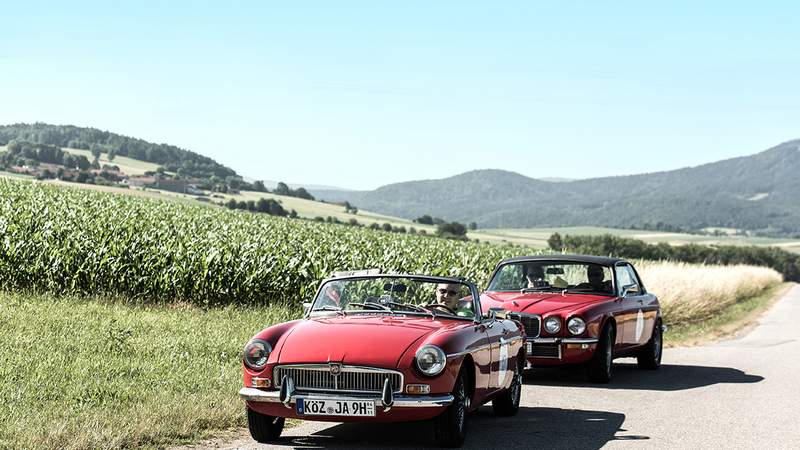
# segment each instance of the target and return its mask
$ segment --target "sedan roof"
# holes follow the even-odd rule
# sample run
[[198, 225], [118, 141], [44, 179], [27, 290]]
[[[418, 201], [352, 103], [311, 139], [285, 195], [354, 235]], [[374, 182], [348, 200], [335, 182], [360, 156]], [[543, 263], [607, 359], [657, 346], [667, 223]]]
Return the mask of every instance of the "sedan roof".
[[536, 261], [555, 261], [576, 262], [594, 264], [606, 266], [612, 266], [618, 263], [628, 262], [626, 260], [619, 258], [588, 255], [564, 254], [548, 254], [546, 255], [540, 255], [522, 256], [504, 259], [497, 265], [500, 265], [510, 263]]

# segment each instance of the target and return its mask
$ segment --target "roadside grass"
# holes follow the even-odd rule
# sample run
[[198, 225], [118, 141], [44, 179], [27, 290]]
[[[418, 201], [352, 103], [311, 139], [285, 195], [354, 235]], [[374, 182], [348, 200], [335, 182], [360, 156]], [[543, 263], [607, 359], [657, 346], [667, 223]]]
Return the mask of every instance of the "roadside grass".
[[761, 315], [783, 296], [785, 292], [795, 284], [793, 283], [782, 283], [766, 289], [760, 294], [737, 302], [718, 312], [713, 318], [693, 323], [679, 323], [672, 325], [664, 335], [664, 343], [666, 347], [687, 346], [699, 345], [724, 338], [748, 330], [748, 326], [756, 322]]
[[741, 265], [725, 266], [671, 262], [665, 261], [660, 262], [640, 261], [635, 264], [647, 290], [658, 296], [665, 322], [669, 326], [696, 323], [716, 318], [719, 313], [740, 302], [763, 294], [766, 290], [783, 282], [783, 277], [776, 271], [770, 268]]
[[245, 306], [204, 309], [182, 304], [162, 306], [133, 305], [119, 299], [56, 297], [50, 295], [0, 293], [0, 449], [28, 449], [158, 448], [170, 444], [196, 441], [221, 430], [245, 425], [243, 405], [237, 395], [241, 380], [241, 350], [247, 339], [263, 327], [299, 316], [299, 310], [275, 304], [269, 307]]

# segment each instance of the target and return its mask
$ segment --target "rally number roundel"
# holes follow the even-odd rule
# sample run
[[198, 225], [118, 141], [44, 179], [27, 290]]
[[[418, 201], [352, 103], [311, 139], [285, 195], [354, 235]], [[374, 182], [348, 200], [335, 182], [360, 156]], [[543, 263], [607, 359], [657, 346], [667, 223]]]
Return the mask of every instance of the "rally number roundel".
[[643, 310], [639, 309], [636, 320], [635, 338], [638, 343], [641, 339], [644, 329], [644, 319]]

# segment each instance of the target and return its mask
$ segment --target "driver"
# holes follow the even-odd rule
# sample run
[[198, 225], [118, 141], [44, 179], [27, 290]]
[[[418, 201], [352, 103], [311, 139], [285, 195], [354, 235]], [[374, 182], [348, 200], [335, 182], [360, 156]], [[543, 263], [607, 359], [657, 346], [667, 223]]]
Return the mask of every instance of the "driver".
[[474, 317], [474, 312], [470, 309], [471, 305], [470, 301], [459, 299], [459, 293], [461, 289], [461, 285], [453, 283], [439, 283], [435, 291], [436, 299], [436, 303], [445, 306], [456, 313], [456, 315], [467, 317]]

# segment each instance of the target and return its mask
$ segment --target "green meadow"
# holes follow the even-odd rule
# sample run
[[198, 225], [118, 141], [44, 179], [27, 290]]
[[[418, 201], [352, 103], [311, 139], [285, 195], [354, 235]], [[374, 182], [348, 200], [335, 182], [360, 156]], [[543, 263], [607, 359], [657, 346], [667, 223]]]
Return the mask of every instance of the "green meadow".
[[245, 424], [243, 405], [237, 394], [241, 381], [241, 351], [247, 340], [263, 327], [297, 317], [299, 310], [276, 304], [269, 307], [244, 306], [203, 309], [184, 304], [157, 306], [137, 304], [113, 298], [68, 297], [0, 292], [0, 449], [53, 449], [152, 448], [199, 439], [214, 431]]

